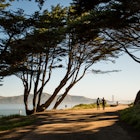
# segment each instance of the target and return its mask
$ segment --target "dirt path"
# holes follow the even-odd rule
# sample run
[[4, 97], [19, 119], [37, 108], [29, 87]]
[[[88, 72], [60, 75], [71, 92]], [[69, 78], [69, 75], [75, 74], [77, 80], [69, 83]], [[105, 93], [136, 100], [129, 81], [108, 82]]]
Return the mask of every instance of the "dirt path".
[[[17, 129], [17, 132], [14, 134], [16, 135], [18, 131], [20, 133], [17, 134], [22, 134], [21, 137], [18, 137], [18, 140], [70, 140], [104, 140], [102, 139], [109, 140], [137, 140], [137, 139], [129, 135], [129, 133], [122, 128], [118, 123], [118, 116], [116, 111], [126, 108], [126, 106], [119, 106], [117, 107], [107, 108], [104, 110], [100, 109], [100, 110], [93, 109], [87, 110], [68, 110], [50, 111], [46, 113], [39, 114], [37, 115], [40, 120], [38, 123], [38, 125], [27, 127], [23, 129]], [[9, 134], [9, 139], [13, 140], [17, 138], [14, 135], [13, 138]]]

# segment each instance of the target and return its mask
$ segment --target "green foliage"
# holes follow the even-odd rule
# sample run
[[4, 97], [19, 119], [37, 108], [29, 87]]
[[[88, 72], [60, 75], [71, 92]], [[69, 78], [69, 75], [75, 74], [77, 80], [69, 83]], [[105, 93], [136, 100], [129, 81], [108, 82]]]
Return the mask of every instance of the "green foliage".
[[105, 3], [111, 1], [109, 0], [73, 0], [72, 5], [74, 10], [74, 14], [80, 15], [84, 12], [86, 12], [93, 9], [94, 8], [99, 4], [105, 2]]
[[[21, 2], [18, 0], [0, 0], [0, 10], [2, 10], [11, 5], [11, 2], [16, 1]], [[37, 3], [38, 3], [39, 8], [41, 9], [45, 1], [46, 0], [27, 0], [29, 1], [33, 1]]]
[[[72, 7], [72, 9], [70, 13], [76, 17], [80, 16], [81, 17], [84, 13], [88, 13], [86, 17], [82, 20], [81, 24], [82, 30], [79, 30], [79, 32], [83, 32], [82, 36], [84, 39], [84, 36], [87, 37], [86, 30], [88, 34], [88, 39], [91, 39], [96, 31], [97, 31], [97, 34], [101, 33], [102, 36], [107, 43], [107, 41], [111, 42], [108, 44], [110, 44], [123, 47], [126, 53], [135, 60], [135, 61], [140, 63], [140, 59], [138, 56], [132, 55], [132, 49], [137, 50], [135, 51], [139, 50], [139, 26], [140, 20], [139, 22], [140, 16], [140, 1], [136, 0], [129, 0], [131, 1], [123, 0], [113, 0], [115, 1], [107, 0], [94, 0], [96, 1], [88, 0], [73, 0]], [[86, 26], [83, 24], [86, 23]], [[98, 29], [99, 29], [101, 30], [99, 32]], [[79, 29], [81, 28], [76, 28]]]
[[[120, 0], [109, 3], [112, 0], [94, 0], [94, 2], [91, 0], [73, 0], [73, 3], [70, 8], [68, 14], [67, 8], [63, 8], [58, 5], [56, 7], [52, 7], [51, 11], [45, 10], [43, 13], [37, 12], [30, 16], [25, 15], [23, 10], [16, 11], [1, 11], [0, 26], [1, 26], [0, 30], [4, 37], [0, 39], [0, 76], [4, 76], [12, 74], [16, 74], [22, 81], [27, 93], [24, 93], [28, 96], [24, 99], [27, 99], [30, 92], [33, 87], [34, 89], [34, 98], [33, 105], [35, 109], [36, 105], [36, 98], [38, 94], [41, 98], [41, 95], [44, 87], [51, 78], [51, 73], [54, 68], [63, 68], [63, 60], [65, 61], [67, 56], [69, 59], [68, 66], [64, 66], [67, 70], [66, 75], [60, 84], [58, 89], [62, 88], [68, 81], [72, 77], [75, 81], [66, 89], [67, 93], [69, 89], [84, 76], [89, 67], [93, 65], [93, 64], [102, 60], [109, 60], [110, 57], [117, 57], [120, 50], [120, 42], [126, 44], [124, 41], [128, 42], [132, 42], [130, 45], [137, 39], [137, 41], [139, 37], [139, 33], [135, 32], [134, 41], [131, 41], [131, 36], [124, 35], [124, 31], [120, 34], [119, 30], [123, 30], [127, 25], [127, 30], [129, 24], [134, 23], [139, 19], [137, 11], [139, 10], [138, 4], [135, 4], [136, 0], [133, 0], [129, 2]], [[82, 105], [78, 107], [89, 108], [93, 108], [94, 105]], [[44, 0], [34, 0], [41, 5], [43, 4]], [[85, 67], [81, 76], [79, 76], [82, 68], [82, 66]], [[134, 32], [130, 32], [128, 30], [128, 34], [132, 35]], [[131, 6], [130, 2], [133, 2], [133, 7]], [[109, 4], [99, 4], [104, 2]], [[130, 39], [123, 38], [127, 36]], [[112, 37], [108, 37], [108, 33]], [[57, 92], [54, 92], [56, 97]], [[58, 92], [60, 90], [55, 90]], [[38, 104], [39, 106], [40, 98]], [[54, 94], [52, 97], [54, 98]]]
[[[71, 109], [90, 109], [97, 108], [97, 107], [96, 103], [93, 103], [89, 104], [80, 104], [76, 105]], [[107, 104], [104, 106], [108, 107], [111, 106]], [[102, 103], [100, 103], [100, 107], [102, 107]]]
[[28, 117], [24, 116], [16, 115], [11, 115], [9, 116], [4, 116], [1, 118], [0, 119], [0, 131], [8, 130], [19, 127], [30, 125], [34, 123], [36, 119], [34, 116], [29, 116], [31, 117], [27, 116]]
[[10, 3], [14, 0], [0, 0], [0, 11], [4, 9], [9, 6], [10, 6]]
[[96, 106], [95, 102], [94, 104], [82, 104], [76, 105], [71, 109], [92, 109], [96, 107]]
[[18, 114], [14, 114], [12, 115], [6, 116], [2, 116], [2, 118], [0, 119], [4, 120], [16, 118], [22, 117], [24, 117]]
[[135, 128], [139, 130], [140, 130], [140, 106], [138, 105], [136, 106], [134, 106], [121, 111], [120, 112], [120, 118], [121, 120], [126, 122], [127, 123], [131, 125]]
[[13, 74], [20, 72], [24, 70], [29, 70], [24, 66], [23, 66], [25, 62], [27, 64], [28, 60], [27, 59], [32, 56], [30, 55], [33, 54], [38, 54], [43, 52], [44, 50], [44, 53], [48, 53], [49, 48], [52, 48], [51, 51], [65, 38], [65, 29], [63, 28], [65, 23], [66, 9], [62, 9], [59, 5], [55, 7], [53, 7], [51, 13], [46, 10], [41, 14], [37, 12], [33, 15], [27, 17], [21, 9], [16, 12], [10, 11], [2, 11], [0, 15], [0, 30], [3, 36], [0, 39], [0, 76], [5, 76]]

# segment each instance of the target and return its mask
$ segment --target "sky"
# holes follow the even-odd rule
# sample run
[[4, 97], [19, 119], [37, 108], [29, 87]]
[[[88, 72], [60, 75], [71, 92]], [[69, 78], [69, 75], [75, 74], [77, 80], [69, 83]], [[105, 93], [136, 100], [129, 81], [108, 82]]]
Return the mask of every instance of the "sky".
[[[97, 97], [101, 98], [103, 97], [108, 100], [112, 100], [112, 97], [114, 97], [114, 100], [118, 101], [119, 100], [134, 100], [138, 91], [140, 90], [140, 64], [136, 62], [126, 54], [125, 54], [116, 59], [116, 63], [102, 62], [92, 67], [96, 69], [107, 70], [122, 70], [119, 72], [104, 74], [99, 74], [87, 73], [84, 78], [71, 89], [69, 93], [71, 95], [85, 96], [86, 97], [96, 99]], [[4, 85], [0, 87], [0, 96], [14, 96], [23, 95], [23, 86], [21, 80], [14, 76], [9, 76], [4, 79]], [[44, 92], [51, 93], [54, 89], [54, 87], [59, 83], [55, 82], [61, 77], [58, 77], [63, 75], [63, 71], [59, 70], [54, 75], [52, 82], [47, 88], [45, 88]], [[23, 6], [30, 14], [36, 7], [37, 9], [36, 4], [33, 4], [25, 2], [17, 2], [13, 4], [13, 8], [20, 7], [21, 5], [21, 9]], [[49, 8], [50, 5], [55, 5], [60, 2], [65, 6], [70, 2], [72, 1], [70, 0], [58, 0], [60, 1], [54, 0], [48, 0], [44, 7], [42, 8]]]

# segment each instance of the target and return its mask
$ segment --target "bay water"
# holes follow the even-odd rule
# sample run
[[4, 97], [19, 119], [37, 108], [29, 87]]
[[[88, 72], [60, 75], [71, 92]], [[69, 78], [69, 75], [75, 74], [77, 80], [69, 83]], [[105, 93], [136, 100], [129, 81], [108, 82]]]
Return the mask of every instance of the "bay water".
[[[25, 107], [24, 104], [0, 104], [0, 116], [5, 116], [17, 114], [24, 115], [26, 115], [25, 111]], [[58, 108], [59, 109], [71, 108], [75, 105], [77, 104], [66, 103], [68, 104], [66, 104], [62, 103]], [[48, 108], [49, 110], [52, 109], [53, 105]], [[32, 108], [30, 105], [29, 108]]]
[[25, 108], [23, 104], [0, 104], [0, 116], [5, 116], [17, 114], [26, 115], [25, 112]]

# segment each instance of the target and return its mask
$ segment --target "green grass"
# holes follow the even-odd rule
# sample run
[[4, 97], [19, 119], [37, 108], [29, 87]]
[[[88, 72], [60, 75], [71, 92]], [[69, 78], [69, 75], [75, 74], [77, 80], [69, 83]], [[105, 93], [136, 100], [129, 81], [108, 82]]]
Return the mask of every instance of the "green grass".
[[[90, 109], [97, 108], [97, 107], [96, 103], [91, 103], [93, 104], [82, 104], [76, 105], [71, 109]], [[111, 105], [106, 104], [106, 107], [109, 107]], [[101, 107], [102, 107], [101, 103], [100, 106]]]
[[131, 107], [124, 110], [120, 111], [120, 119], [125, 122], [131, 125], [136, 129], [140, 130], [140, 105], [136, 105], [138, 106], [131, 106]]
[[96, 104], [78, 104], [80, 105], [76, 105], [71, 109], [89, 109], [96, 108]]
[[4, 116], [0, 118], [0, 131], [8, 130], [19, 127], [30, 125], [34, 123], [36, 119], [34, 116], [25, 116], [15, 115], [12, 115], [8, 116]]

